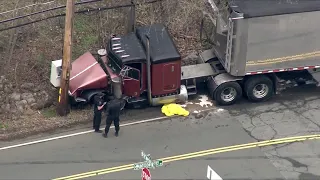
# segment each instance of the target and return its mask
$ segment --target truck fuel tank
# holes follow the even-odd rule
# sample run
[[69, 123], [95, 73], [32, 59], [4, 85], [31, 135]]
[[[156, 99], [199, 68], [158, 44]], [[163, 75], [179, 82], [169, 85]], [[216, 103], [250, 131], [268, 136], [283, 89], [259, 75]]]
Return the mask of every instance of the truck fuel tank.
[[186, 102], [188, 99], [188, 94], [187, 89], [185, 85], [181, 85], [180, 88], [180, 93], [178, 94], [173, 95], [165, 96], [154, 98], [152, 98], [152, 106], [156, 106], [165, 104], [174, 103], [178, 103], [176, 102], [182, 103], [186, 103]]

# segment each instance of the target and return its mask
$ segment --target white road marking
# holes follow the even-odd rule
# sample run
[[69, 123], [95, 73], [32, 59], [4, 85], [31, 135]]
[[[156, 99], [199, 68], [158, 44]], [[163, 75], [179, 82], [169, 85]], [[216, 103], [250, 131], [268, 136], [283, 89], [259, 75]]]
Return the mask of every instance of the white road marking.
[[[0, 148], [0, 151], [3, 150], [15, 148], [24, 146], [36, 144], [51, 141], [66, 138], [76, 136], [91, 133], [95, 131], [93, 130], [88, 130], [90, 131], [85, 131], [71, 134], [54, 137], [40, 140], [28, 142], [20, 144], [3, 147]], [[165, 116], [164, 117], [160, 117], [144, 120], [132, 122], [131, 123], [121, 124], [120, 127], [128, 126], [133, 125], [145, 123], [160, 120], [169, 118]], [[109, 128], [114, 128], [114, 126], [112, 126]], [[101, 128], [101, 130], [104, 130], [104, 128]]]
[[211, 168], [208, 164], [207, 171], [207, 179], [212, 180], [224, 180]]
[[[9, 149], [21, 147], [31, 145], [47, 142], [55, 140], [63, 139], [65, 138], [77, 136], [87, 134], [94, 132], [94, 130], [87, 130], [89, 131], [85, 131], [71, 134], [59, 136], [54, 137], [40, 140], [32, 141], [24, 143], [9, 146], [1, 147], [0, 146], [0, 151]], [[175, 117], [179, 117], [178, 116], [174, 116], [170, 117], [163, 116], [161, 117], [153, 118], [139, 121], [131, 122], [132, 123], [121, 124], [120, 127], [123, 127], [132, 125], [141, 124], [149, 122], [157, 121], [166, 119]], [[200, 112], [212, 110], [215, 108], [209, 108], [202, 111]], [[100, 130], [104, 130], [104, 128], [100, 128]], [[114, 128], [114, 126], [111, 126], [111, 128]]]

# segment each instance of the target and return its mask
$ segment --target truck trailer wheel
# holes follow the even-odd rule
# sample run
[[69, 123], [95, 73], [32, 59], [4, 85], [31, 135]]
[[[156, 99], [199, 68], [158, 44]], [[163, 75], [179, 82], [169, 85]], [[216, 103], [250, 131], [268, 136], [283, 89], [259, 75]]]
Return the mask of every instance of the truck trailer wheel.
[[218, 105], [231, 105], [235, 103], [241, 96], [242, 98], [242, 89], [240, 85], [236, 82], [226, 82], [217, 87], [214, 94], [214, 98], [216, 101]]
[[272, 80], [266, 76], [262, 75], [260, 76], [253, 76], [248, 79], [245, 83], [244, 88], [244, 90], [249, 100], [253, 102], [260, 102], [265, 101], [269, 99], [273, 96], [274, 92], [274, 89]]

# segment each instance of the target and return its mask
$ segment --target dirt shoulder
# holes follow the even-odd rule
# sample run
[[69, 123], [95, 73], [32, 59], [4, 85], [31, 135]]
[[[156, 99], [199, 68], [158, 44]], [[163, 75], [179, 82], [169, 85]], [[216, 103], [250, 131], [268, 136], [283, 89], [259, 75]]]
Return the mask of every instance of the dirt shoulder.
[[33, 111], [28, 115], [22, 115], [19, 119], [7, 121], [1, 125], [0, 132], [0, 141], [7, 141], [24, 138], [33, 135], [41, 133], [51, 133], [59, 129], [64, 128], [68, 128], [72, 127], [76, 125], [90, 123], [92, 114], [89, 108], [81, 110], [76, 110], [72, 111], [69, 115], [65, 117], [61, 117], [57, 116], [54, 107], [52, 107], [42, 110], [37, 110]]

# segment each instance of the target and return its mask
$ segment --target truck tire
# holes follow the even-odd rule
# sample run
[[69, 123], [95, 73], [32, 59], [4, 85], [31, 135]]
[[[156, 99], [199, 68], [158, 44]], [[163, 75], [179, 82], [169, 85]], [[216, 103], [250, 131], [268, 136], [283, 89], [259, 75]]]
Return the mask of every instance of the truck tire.
[[236, 82], [231, 81], [233, 82], [228, 82], [224, 83], [217, 87], [217, 88], [214, 93], [214, 98], [216, 101], [218, 105], [231, 105], [235, 103], [238, 99], [242, 97], [242, 89], [240, 85]]
[[255, 102], [259, 102], [266, 101], [272, 97], [274, 93], [274, 87], [272, 80], [266, 76], [262, 75], [260, 76], [253, 76], [246, 80], [244, 87], [244, 90], [249, 101]]

